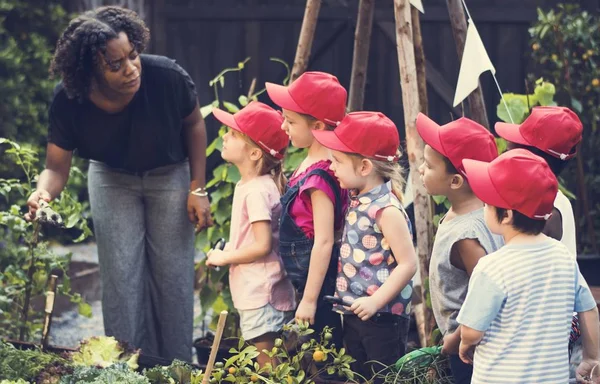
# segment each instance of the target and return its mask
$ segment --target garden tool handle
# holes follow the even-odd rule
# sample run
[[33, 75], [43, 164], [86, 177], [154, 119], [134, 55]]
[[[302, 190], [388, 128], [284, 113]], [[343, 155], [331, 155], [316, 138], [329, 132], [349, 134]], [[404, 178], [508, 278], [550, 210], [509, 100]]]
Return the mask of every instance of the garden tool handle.
[[226, 319], [228, 314], [229, 313], [225, 310], [220, 313], [215, 335], [206, 367], [206, 371], [203, 378], [202, 384], [209, 384], [211, 374], [213, 369], [220, 343], [226, 323]]
[[352, 304], [350, 304], [346, 302], [342, 299], [341, 298], [328, 295], [327, 295], [323, 297], [323, 300], [331, 303], [346, 306], [348, 306]]
[[[224, 250], [224, 249], [226, 245], [226, 240], [223, 238], [219, 238], [212, 246], [211, 248], [214, 250]], [[215, 271], [219, 271], [221, 269], [218, 266], [213, 268], [215, 268]]]

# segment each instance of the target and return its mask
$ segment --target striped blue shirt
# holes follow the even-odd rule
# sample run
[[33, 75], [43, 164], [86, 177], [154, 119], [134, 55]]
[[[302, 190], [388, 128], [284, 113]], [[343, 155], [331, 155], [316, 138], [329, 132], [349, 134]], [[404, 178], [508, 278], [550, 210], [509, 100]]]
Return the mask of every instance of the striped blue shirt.
[[457, 319], [459, 323], [486, 333], [475, 351], [472, 383], [524, 384], [543, 383], [567, 383], [569, 379], [568, 343], [573, 311], [580, 312], [593, 309], [596, 304], [587, 285], [569, 251], [564, 245], [553, 239], [548, 238], [534, 244], [509, 244], [480, 260], [471, 277], [467, 296]]

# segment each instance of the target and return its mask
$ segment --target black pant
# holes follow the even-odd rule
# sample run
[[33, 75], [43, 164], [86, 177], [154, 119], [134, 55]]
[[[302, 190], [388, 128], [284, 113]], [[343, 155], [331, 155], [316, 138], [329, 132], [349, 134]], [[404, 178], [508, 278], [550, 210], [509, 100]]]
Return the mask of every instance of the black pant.
[[449, 358], [450, 367], [451, 369], [455, 384], [470, 384], [472, 379], [473, 371], [473, 365], [464, 363], [458, 355], [450, 355]]
[[[345, 315], [343, 320], [344, 340], [348, 354], [356, 360], [351, 366], [352, 370], [369, 379], [374, 376], [374, 372], [378, 372], [391, 365], [395, 364], [397, 360], [405, 354], [409, 325], [409, 319], [388, 313], [380, 313], [365, 322], [354, 315]], [[384, 377], [374, 378], [374, 383], [384, 383]]]

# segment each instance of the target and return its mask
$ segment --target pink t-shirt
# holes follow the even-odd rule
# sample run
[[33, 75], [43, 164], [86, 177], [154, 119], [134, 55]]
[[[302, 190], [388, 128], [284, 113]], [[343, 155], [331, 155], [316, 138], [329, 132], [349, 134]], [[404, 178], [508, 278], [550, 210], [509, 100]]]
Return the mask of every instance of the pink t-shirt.
[[230, 234], [230, 239], [226, 249], [238, 249], [253, 243], [254, 239], [251, 223], [259, 221], [270, 221], [273, 237], [272, 250], [270, 254], [249, 264], [231, 264], [229, 271], [229, 280], [232, 297], [235, 308], [239, 310], [257, 309], [269, 303], [275, 308], [281, 311], [289, 311], [295, 309], [294, 292], [292, 284], [286, 276], [281, 259], [277, 252], [278, 248], [279, 220], [281, 213], [280, 194], [271, 176], [264, 175], [243, 183], [239, 182], [235, 188], [233, 201]]
[[[314, 188], [323, 191], [333, 203], [335, 208], [335, 195], [334, 191], [329, 184], [320, 175], [310, 175], [299, 190], [298, 196], [291, 204], [289, 212], [295, 223], [304, 233], [310, 239], [314, 238], [314, 228], [313, 213], [309, 190]], [[293, 186], [305, 176], [306, 174], [315, 169], [323, 169], [331, 176], [339, 188], [339, 182], [332, 171], [329, 169], [331, 162], [327, 160], [323, 160], [313, 164], [300, 174], [292, 176], [289, 181], [289, 186]], [[343, 228], [344, 220], [344, 216], [348, 203], [348, 196], [347, 191], [340, 188], [341, 192], [342, 214], [335, 219], [335, 231], [339, 230]]]

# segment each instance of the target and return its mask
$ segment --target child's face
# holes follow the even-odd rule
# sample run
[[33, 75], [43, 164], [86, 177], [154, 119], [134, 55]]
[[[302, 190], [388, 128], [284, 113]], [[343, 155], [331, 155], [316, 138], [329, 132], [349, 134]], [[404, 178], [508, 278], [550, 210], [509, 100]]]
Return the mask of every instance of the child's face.
[[240, 164], [243, 160], [247, 158], [248, 150], [249, 150], [247, 142], [244, 139], [241, 133], [235, 130], [228, 128], [228, 132], [223, 136], [223, 148], [221, 152], [221, 155], [224, 160], [233, 164]]
[[424, 163], [418, 168], [421, 180], [428, 194], [433, 195], [441, 195], [446, 196], [450, 188], [453, 175], [447, 172], [446, 165], [443, 156], [429, 145], [425, 145], [424, 154]]
[[362, 189], [362, 180], [364, 179], [357, 174], [355, 164], [352, 157], [345, 153], [333, 150], [330, 150], [330, 155], [331, 163], [330, 168], [334, 173], [339, 182], [341, 187], [345, 189]]
[[303, 116], [295, 112], [289, 110], [283, 109], [284, 122], [281, 127], [288, 135], [291, 141], [292, 145], [298, 148], [307, 148], [311, 146], [314, 140], [312, 132], [312, 124]]

